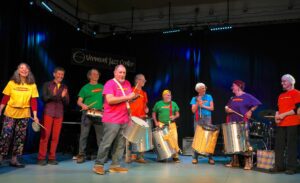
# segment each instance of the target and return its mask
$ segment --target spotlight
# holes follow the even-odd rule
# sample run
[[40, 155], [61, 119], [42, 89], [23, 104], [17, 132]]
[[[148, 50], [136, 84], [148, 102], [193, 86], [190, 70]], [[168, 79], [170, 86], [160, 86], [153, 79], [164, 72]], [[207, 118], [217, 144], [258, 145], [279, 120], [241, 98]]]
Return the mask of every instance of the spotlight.
[[42, 0], [41, 5], [45, 7], [43, 8], [45, 8], [50, 12], [52, 13], [53, 11], [49, 5], [44, 1], [43, 2]]
[[94, 25], [92, 29], [94, 31], [92, 32], [94, 36], [96, 36], [98, 31], [99, 31], [99, 25]]
[[82, 27], [82, 23], [80, 22], [79, 22], [76, 27], [77, 32], [78, 31], [81, 31]]
[[220, 31], [229, 30], [233, 28], [233, 26], [227, 23], [223, 24], [225, 23], [220, 23], [222, 24], [215, 24], [209, 25], [210, 32], [211, 31]]
[[34, 1], [33, 0], [29, 0], [29, 5], [33, 6], [34, 5]]
[[163, 30], [163, 34], [167, 34], [176, 33], [182, 31], [179, 29], [169, 29], [164, 31]]

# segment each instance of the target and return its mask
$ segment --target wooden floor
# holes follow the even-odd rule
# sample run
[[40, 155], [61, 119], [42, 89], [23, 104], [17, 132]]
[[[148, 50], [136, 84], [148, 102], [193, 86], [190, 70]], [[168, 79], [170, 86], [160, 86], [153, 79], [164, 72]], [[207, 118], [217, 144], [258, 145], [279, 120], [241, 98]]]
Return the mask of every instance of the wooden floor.
[[[146, 158], [148, 162], [147, 164], [141, 164], [135, 163], [127, 164], [123, 163], [122, 165], [129, 168], [129, 173], [107, 173], [104, 175], [98, 175], [92, 172], [92, 168], [94, 164], [94, 161], [87, 161], [82, 164], [77, 164], [70, 155], [59, 155], [58, 160], [60, 161], [59, 165], [52, 165], [40, 166], [36, 164], [36, 154], [26, 155], [23, 156], [23, 161], [27, 164], [25, 168], [18, 169], [8, 166], [8, 162], [6, 162], [0, 166], [0, 182], [3, 183], [76, 183], [98, 182], [111, 183], [123, 182], [134, 183], [143, 183], [166, 182], [174, 183], [178, 182], [189, 183], [241, 183], [294, 183], [300, 182], [300, 174], [291, 175], [281, 174], [271, 174], [255, 171], [244, 171], [243, 169], [229, 168], [224, 167], [224, 163], [228, 162], [228, 158], [224, 157], [215, 157], [216, 163], [215, 165], [209, 165], [206, 158], [200, 159], [199, 163], [195, 165], [191, 164], [191, 156], [180, 156], [181, 163], [175, 163], [171, 162], [160, 163], [155, 161], [156, 155], [152, 153], [147, 153]], [[106, 170], [109, 167], [110, 161], [105, 166]]]

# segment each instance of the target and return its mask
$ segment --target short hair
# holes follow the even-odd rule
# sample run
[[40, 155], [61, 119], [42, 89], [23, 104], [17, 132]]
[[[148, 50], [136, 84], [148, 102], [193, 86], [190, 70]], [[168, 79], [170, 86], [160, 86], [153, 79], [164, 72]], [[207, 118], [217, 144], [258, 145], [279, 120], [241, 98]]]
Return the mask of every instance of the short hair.
[[296, 81], [294, 77], [293, 76], [289, 74], [284, 74], [286, 75], [283, 75], [281, 79], [283, 79], [287, 81], [293, 85], [294, 85]]
[[198, 83], [195, 85], [195, 89], [198, 93], [198, 89], [201, 87], [205, 87], [206, 89], [206, 85], [203, 83]]
[[102, 74], [95, 68], [90, 69], [87, 73], [87, 78], [89, 81], [90, 77], [90, 76], [93, 70], [97, 72], [98, 72], [99, 76]]
[[54, 69], [54, 73], [56, 73], [58, 71], [63, 71], [65, 74], [65, 69], [62, 67], [57, 67]]

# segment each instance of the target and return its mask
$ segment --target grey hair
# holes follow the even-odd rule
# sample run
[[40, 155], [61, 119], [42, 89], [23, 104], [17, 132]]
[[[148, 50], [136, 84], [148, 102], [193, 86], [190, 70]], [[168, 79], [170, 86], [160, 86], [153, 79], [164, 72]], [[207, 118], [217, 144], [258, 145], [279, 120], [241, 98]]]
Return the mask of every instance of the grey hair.
[[19, 73], [18, 70], [21, 66], [21, 65], [25, 65], [28, 69], [29, 71], [28, 75], [25, 80], [25, 83], [30, 84], [34, 84], [35, 82], [35, 78], [31, 71], [31, 70], [30, 66], [26, 63], [23, 62], [19, 64], [17, 68], [14, 72], [14, 73], [10, 79], [11, 80], [18, 84], [21, 84], [21, 78]]
[[198, 83], [195, 85], [195, 89], [198, 93], [198, 89], [201, 87], [205, 87], [207, 86], [203, 83]]
[[286, 75], [283, 75], [281, 79], [284, 80], [285, 80], [292, 84], [293, 85], [295, 85], [296, 80], [295, 79], [292, 75], [288, 74], [284, 74]]

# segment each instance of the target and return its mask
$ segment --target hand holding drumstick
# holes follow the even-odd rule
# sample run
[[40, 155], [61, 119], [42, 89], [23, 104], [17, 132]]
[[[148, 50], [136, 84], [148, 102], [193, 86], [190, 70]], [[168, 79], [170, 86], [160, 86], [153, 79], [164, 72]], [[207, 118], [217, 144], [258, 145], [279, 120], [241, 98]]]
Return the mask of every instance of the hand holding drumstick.
[[33, 122], [37, 124], [45, 130], [47, 129], [43, 126], [43, 125], [39, 123], [39, 121], [34, 119], [33, 117], [29, 117], [33, 120]]
[[97, 101], [96, 101], [92, 103], [87, 106], [85, 105], [83, 105], [81, 110], [80, 111], [88, 110], [88, 109], [97, 103]]

